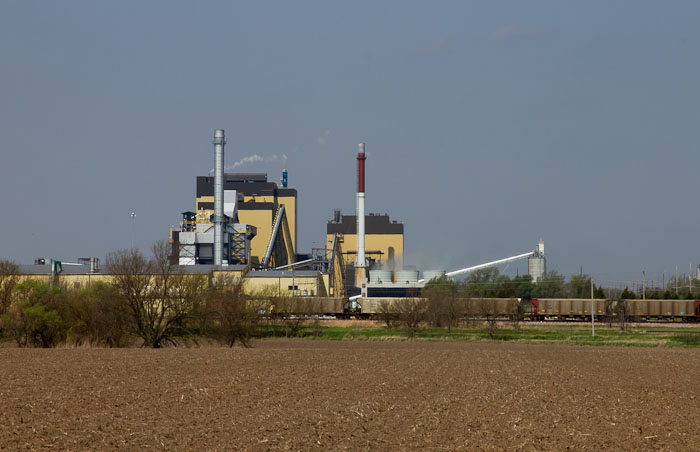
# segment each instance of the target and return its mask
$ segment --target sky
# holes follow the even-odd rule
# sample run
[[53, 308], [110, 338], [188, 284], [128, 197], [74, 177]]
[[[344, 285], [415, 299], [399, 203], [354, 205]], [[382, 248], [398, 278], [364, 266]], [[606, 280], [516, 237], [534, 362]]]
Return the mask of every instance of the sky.
[[[322, 245], [334, 209], [354, 215], [357, 143], [367, 142], [367, 209], [405, 223], [405, 263], [419, 269], [456, 269], [527, 252], [543, 238], [549, 269], [568, 275], [588, 272], [604, 286], [630, 285], [645, 270], [649, 279], [660, 279], [664, 271], [686, 273], [700, 262], [698, 180], [700, 165], [700, 58], [699, 1], [457, 1], [257, 2], [121, 1], [117, 2], [4, 0], [0, 6], [0, 212], [0, 257], [27, 264], [40, 257], [71, 261], [137, 245], [145, 251], [180, 221], [182, 211], [194, 209], [195, 178], [213, 168], [213, 129], [226, 129], [226, 166], [242, 161], [235, 171], [266, 172], [273, 182], [288, 168], [290, 187], [298, 189], [300, 253]], [[526, 273], [526, 261], [501, 268], [505, 273]]]

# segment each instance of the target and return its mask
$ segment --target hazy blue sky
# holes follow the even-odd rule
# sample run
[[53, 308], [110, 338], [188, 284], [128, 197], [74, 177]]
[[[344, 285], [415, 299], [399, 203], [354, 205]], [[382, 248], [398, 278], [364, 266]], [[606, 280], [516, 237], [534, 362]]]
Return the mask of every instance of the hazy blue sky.
[[136, 211], [135, 239], [141, 249], [167, 236], [169, 227], [178, 223], [182, 211], [194, 208], [195, 178], [213, 168], [212, 134], [215, 127], [227, 130], [226, 164], [257, 154], [270, 160], [241, 166], [238, 170], [267, 172], [274, 181], [286, 166], [291, 186], [299, 190], [300, 252], [324, 242], [325, 226], [335, 208], [353, 213], [357, 142], [367, 142], [367, 209], [405, 222], [406, 262], [421, 268], [453, 269], [528, 251], [543, 237], [551, 268], [566, 274], [589, 272], [606, 286], [633, 281], [645, 268], [651, 278], [700, 262], [698, 183], [700, 167], [700, 1], [618, 1], [347, 2], [3, 1], [0, 5], [0, 205], [2, 216], [0, 255], [25, 264], [40, 256], [73, 260], [131, 246], [131, 210]]

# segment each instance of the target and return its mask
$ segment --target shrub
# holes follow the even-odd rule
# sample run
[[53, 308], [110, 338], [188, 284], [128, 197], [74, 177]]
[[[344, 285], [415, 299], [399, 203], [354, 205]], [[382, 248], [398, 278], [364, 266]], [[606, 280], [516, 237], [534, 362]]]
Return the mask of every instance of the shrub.
[[238, 342], [245, 347], [250, 347], [252, 338], [257, 331], [261, 316], [261, 301], [247, 294], [240, 279], [227, 281], [221, 280], [214, 286], [210, 288], [206, 304], [206, 314], [208, 322], [207, 333], [219, 342], [232, 347]]
[[45, 284], [34, 280], [27, 280], [17, 286], [18, 299], [12, 303], [0, 319], [3, 328], [17, 343], [21, 347], [37, 346], [44, 347], [51, 347], [61, 340], [64, 333], [62, 320], [55, 308], [61, 297], [60, 291]]
[[80, 291], [66, 294], [64, 305], [60, 313], [68, 328], [65, 341], [76, 344], [86, 344], [114, 347], [123, 347], [131, 344], [132, 338], [129, 333], [130, 325], [130, 316], [126, 305], [120, 297], [117, 288], [113, 285], [98, 282], [91, 287]]

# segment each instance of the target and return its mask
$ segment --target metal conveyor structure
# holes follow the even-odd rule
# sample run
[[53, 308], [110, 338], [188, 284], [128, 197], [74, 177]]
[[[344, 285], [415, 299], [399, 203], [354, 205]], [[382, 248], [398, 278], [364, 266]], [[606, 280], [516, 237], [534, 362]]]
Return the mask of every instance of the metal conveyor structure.
[[[515, 261], [521, 259], [527, 258], [537, 254], [537, 249], [529, 252], [506, 258], [481, 264], [474, 266], [461, 269], [446, 273], [445, 276], [452, 277], [467, 273], [481, 269]], [[420, 283], [425, 282], [424, 278], [417, 281]]]

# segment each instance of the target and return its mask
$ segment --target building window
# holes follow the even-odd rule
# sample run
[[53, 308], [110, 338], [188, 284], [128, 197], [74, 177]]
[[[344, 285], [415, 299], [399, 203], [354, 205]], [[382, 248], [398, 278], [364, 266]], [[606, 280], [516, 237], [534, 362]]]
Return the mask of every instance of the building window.
[[288, 290], [296, 290], [294, 291], [298, 290], [298, 286], [296, 285], [289, 285], [288, 288]]

